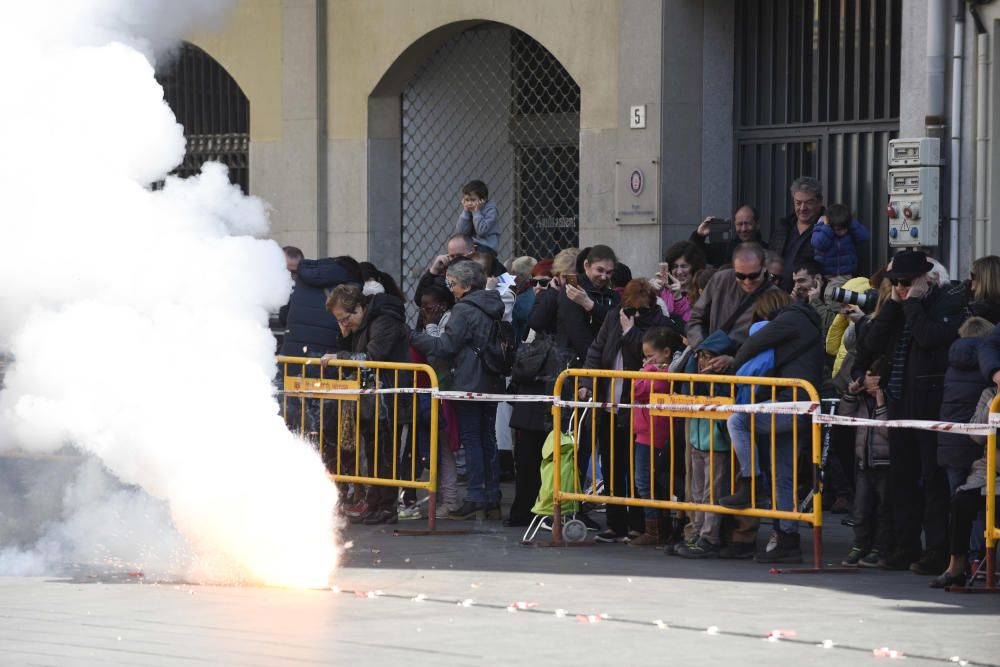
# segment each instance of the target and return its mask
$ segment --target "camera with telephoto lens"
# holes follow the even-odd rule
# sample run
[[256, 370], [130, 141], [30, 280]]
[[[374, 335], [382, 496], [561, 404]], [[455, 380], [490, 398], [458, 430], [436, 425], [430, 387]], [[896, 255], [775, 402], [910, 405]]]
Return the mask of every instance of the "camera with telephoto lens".
[[871, 289], [860, 292], [850, 290], [840, 287], [832, 288], [831, 295], [832, 300], [847, 305], [855, 305], [866, 312], [870, 312], [874, 309], [878, 299], [878, 290]]

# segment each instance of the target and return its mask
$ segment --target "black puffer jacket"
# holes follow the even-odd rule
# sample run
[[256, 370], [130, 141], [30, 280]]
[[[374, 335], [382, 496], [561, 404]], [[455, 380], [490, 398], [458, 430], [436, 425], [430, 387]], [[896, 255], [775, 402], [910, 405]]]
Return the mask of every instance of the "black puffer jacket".
[[905, 389], [903, 398], [889, 404], [890, 419], [906, 418], [925, 419], [939, 414], [943, 396], [944, 373], [947, 369], [949, 348], [956, 338], [963, 318], [963, 305], [959, 296], [933, 286], [924, 299], [908, 298], [902, 303], [889, 300], [867, 327], [864, 336], [858, 339], [858, 356], [852, 370], [853, 377], [862, 378], [874, 359], [882, 357], [881, 375], [883, 387], [887, 386], [890, 378], [892, 357], [905, 325], [909, 325], [912, 337], [907, 358], [903, 385]]
[[[642, 338], [648, 330], [659, 327], [667, 327], [683, 333], [674, 320], [665, 315], [655, 304], [647, 315], [636, 318], [634, 325], [627, 334], [623, 334], [620, 319], [621, 308], [617, 307], [608, 312], [596, 337], [589, 348], [585, 359], [584, 368], [614, 370], [618, 352], [622, 354], [622, 371], [639, 371], [643, 365]], [[602, 379], [598, 381], [595, 394], [598, 401], [605, 401], [611, 381]], [[622, 386], [621, 402], [630, 402], [631, 381], [616, 382], [616, 386]]]
[[[953, 343], [949, 351], [949, 365], [944, 378], [944, 396], [940, 411], [940, 418], [944, 421], [964, 423], [970, 423], [983, 390], [992, 384], [981, 374], [978, 357], [982, 340], [977, 338], [960, 338]], [[967, 435], [958, 433], [947, 433], [943, 432], [938, 435], [937, 460], [939, 465], [961, 468], [967, 468], [982, 455], [982, 448]]]
[[421, 332], [412, 333], [411, 342], [415, 348], [429, 357], [434, 356], [451, 365], [452, 371], [451, 385], [454, 390], [461, 391], [489, 393], [502, 393], [505, 388], [503, 378], [488, 371], [473, 348], [482, 348], [488, 341], [494, 322], [503, 318], [504, 306], [499, 293], [494, 290], [477, 289], [467, 293], [455, 305], [440, 337], [433, 337]]
[[620, 302], [620, 296], [608, 287], [597, 289], [583, 272], [578, 275], [579, 287], [585, 291], [594, 303], [594, 309], [588, 314], [580, 305], [567, 298], [564, 287], [558, 294], [556, 305], [556, 318], [557, 340], [561, 346], [572, 351], [577, 356], [576, 367], [582, 366], [587, 357], [591, 345], [597, 336], [609, 312], [615, 310]]
[[399, 298], [382, 292], [371, 297], [364, 307], [364, 314], [360, 328], [347, 339], [352, 353], [364, 353], [369, 361], [405, 363], [409, 361], [409, 328], [405, 321], [404, 305]]
[[527, 323], [529, 328], [539, 333], [543, 333], [555, 335], [557, 331], [557, 307], [560, 290], [550, 288], [539, 291], [528, 317]]
[[287, 328], [280, 354], [291, 356], [320, 356], [339, 350], [339, 326], [335, 318], [326, 309], [327, 289], [351, 281], [349, 273], [331, 259], [310, 260], [304, 259], [300, 262], [298, 273], [288, 305]]
[[[731, 365], [733, 373], [756, 355], [773, 348], [775, 356], [775, 367], [769, 376], [773, 377], [801, 379], [818, 388], [822, 380], [825, 352], [821, 340], [820, 319], [816, 310], [807, 304], [794, 303], [781, 309], [767, 325], [751, 336], [742, 344]], [[778, 402], [792, 400], [794, 392], [790, 389], [782, 389], [777, 392]], [[758, 392], [758, 400], [771, 400], [771, 390], [762, 388]], [[809, 400], [801, 390], [794, 395], [799, 400]]]

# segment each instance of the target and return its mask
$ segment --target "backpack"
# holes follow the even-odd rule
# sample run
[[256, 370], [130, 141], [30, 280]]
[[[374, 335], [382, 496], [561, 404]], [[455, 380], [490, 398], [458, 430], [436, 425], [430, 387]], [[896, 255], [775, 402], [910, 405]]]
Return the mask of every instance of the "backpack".
[[505, 378], [510, 375], [514, 364], [515, 351], [517, 347], [512, 323], [498, 319], [494, 319], [482, 307], [469, 301], [469, 304], [487, 315], [493, 321], [485, 343], [480, 347], [472, 346], [473, 350], [487, 371]]

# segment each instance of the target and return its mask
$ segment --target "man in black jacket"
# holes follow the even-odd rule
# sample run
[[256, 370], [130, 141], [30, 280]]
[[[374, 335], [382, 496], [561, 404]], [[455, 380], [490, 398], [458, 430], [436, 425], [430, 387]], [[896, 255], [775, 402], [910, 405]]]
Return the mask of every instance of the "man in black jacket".
[[711, 222], [715, 216], [708, 216], [690, 236], [689, 240], [702, 248], [706, 256], [707, 263], [718, 268], [731, 263], [733, 251], [739, 244], [751, 242], [756, 243], [767, 249], [767, 245], [764, 241], [759, 230], [759, 216], [757, 210], [749, 204], [744, 204], [734, 214], [732, 224], [734, 234], [732, 238], [722, 243], [711, 243], [709, 239]]
[[[360, 281], [360, 276], [352, 272], [351, 267], [357, 263], [351, 258], [299, 259], [296, 265], [293, 290], [290, 296], [285, 317], [286, 332], [283, 337], [280, 354], [284, 356], [317, 358], [337, 352], [340, 348], [340, 329], [336, 320], [326, 309], [327, 291], [341, 284]], [[320, 402], [316, 399], [288, 399], [282, 402], [286, 421], [293, 430], [298, 431], [303, 427], [302, 408], [304, 403], [306, 416], [304, 427], [307, 432], [318, 432], [320, 423]], [[336, 446], [337, 401], [324, 401], [323, 455], [327, 466], [331, 468]], [[297, 376], [303, 372], [301, 364], [287, 364], [287, 369], [278, 368], [279, 375]], [[318, 365], [305, 368], [307, 377], [319, 377]]]
[[812, 258], [813, 254], [811, 239], [816, 222], [823, 213], [823, 204], [822, 187], [817, 179], [802, 175], [794, 181], [790, 187], [794, 210], [792, 215], [777, 222], [772, 232], [769, 244], [770, 249], [780, 254], [784, 261], [785, 269], [780, 287], [790, 293], [793, 285], [791, 268], [799, 264], [801, 260]]
[[[948, 352], [962, 322], [962, 302], [958, 296], [929, 282], [927, 274], [933, 266], [922, 251], [903, 251], [894, 256], [887, 276], [893, 284], [892, 297], [868, 326], [865, 336], [859, 340], [859, 353], [851, 372], [854, 378], [862, 378], [873, 360], [882, 357], [882, 382], [888, 402], [890, 419], [929, 419], [939, 414], [943, 398], [943, 383], [948, 364]], [[942, 572], [948, 563], [948, 526], [949, 496], [945, 472], [937, 465], [937, 435], [926, 430], [890, 429], [890, 493], [892, 498], [896, 549], [886, 562], [891, 569], [910, 569], [919, 574], [933, 575]], [[922, 558], [920, 540], [922, 522], [926, 545]]]
[[556, 302], [557, 316], [557, 339], [561, 346], [571, 349], [577, 360], [576, 366], [581, 366], [608, 313], [619, 305], [620, 297], [611, 287], [610, 282], [617, 260], [614, 250], [604, 245], [596, 245], [591, 248], [583, 265], [584, 272], [577, 277], [578, 287], [571, 284], [563, 277], [564, 289], [559, 295]]

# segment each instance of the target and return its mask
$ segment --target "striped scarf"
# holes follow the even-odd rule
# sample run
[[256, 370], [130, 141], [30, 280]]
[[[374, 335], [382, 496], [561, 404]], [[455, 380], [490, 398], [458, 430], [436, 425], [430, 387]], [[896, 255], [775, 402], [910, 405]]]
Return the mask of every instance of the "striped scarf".
[[893, 354], [889, 378], [886, 388], [886, 396], [889, 402], [898, 402], [902, 398], [904, 390], [904, 380], [905, 370], [911, 339], [911, 331], [907, 323], [904, 327]]

